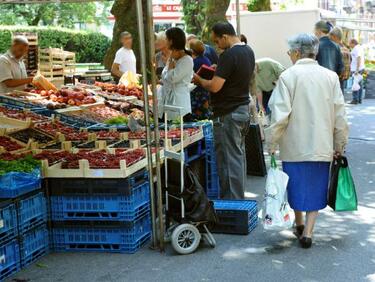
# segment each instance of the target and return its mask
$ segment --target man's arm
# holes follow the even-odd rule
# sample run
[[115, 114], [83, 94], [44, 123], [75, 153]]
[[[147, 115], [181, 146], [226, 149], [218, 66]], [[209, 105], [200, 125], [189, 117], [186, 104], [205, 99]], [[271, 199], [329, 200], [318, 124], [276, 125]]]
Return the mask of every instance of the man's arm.
[[115, 76], [119, 78], [122, 78], [120, 77], [124, 74], [120, 71], [120, 65], [116, 63], [113, 63], [111, 70], [111, 73]]
[[194, 74], [194, 82], [207, 90], [212, 93], [215, 93], [219, 92], [222, 88], [225, 82], [225, 79], [218, 76], [214, 76], [212, 80], [206, 80], [202, 78], [196, 74]]
[[32, 77], [27, 77], [29, 78], [21, 79], [8, 79], [1, 82], [4, 83], [6, 87], [11, 88], [20, 86], [32, 83], [33, 79]]

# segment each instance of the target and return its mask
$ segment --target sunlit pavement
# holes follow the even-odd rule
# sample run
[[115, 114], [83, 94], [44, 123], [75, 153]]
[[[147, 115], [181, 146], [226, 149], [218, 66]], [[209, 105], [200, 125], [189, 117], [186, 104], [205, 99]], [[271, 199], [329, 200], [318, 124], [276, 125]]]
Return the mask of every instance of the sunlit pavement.
[[[145, 248], [135, 255], [107, 254], [53, 254], [44, 258], [36, 265], [30, 267], [18, 274], [16, 278], [34, 281], [182, 281], [329, 281], [375, 281], [375, 100], [364, 100], [364, 105], [348, 106], [349, 120], [351, 124], [351, 137], [347, 152], [352, 172], [355, 179], [359, 201], [359, 211], [352, 213], [335, 213], [328, 209], [322, 212], [318, 220], [313, 248], [309, 250], [300, 249], [291, 231], [285, 231], [278, 233], [264, 232], [260, 224], [249, 236], [216, 235], [217, 247], [213, 249], [203, 246], [194, 254], [186, 256], [176, 255], [169, 245], [164, 254]], [[246, 195], [260, 201], [264, 186], [264, 178], [250, 178]]]

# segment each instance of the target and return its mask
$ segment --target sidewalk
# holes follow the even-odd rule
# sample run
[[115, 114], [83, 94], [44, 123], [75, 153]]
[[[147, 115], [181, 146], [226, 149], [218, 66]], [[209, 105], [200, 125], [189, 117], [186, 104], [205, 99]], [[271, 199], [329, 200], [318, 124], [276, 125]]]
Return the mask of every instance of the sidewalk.
[[[258, 226], [254, 232], [247, 236], [215, 235], [218, 246], [214, 249], [202, 246], [196, 253], [186, 256], [176, 255], [169, 245], [164, 255], [145, 248], [135, 255], [80, 253], [53, 254], [44, 258], [39, 262], [16, 275], [16, 279], [30, 279], [30, 281], [78, 281], [82, 282], [129, 281], [263, 281], [371, 281], [375, 281], [375, 134], [375, 100], [364, 100], [364, 105], [348, 106], [348, 114], [351, 125], [350, 141], [347, 152], [353, 175], [355, 179], [359, 201], [359, 211], [354, 213], [335, 213], [328, 209], [322, 212], [318, 220], [313, 248], [309, 250], [300, 249], [291, 231], [284, 231], [279, 233], [263, 232], [262, 225]], [[264, 178], [250, 177], [246, 196], [261, 201], [264, 187]]]

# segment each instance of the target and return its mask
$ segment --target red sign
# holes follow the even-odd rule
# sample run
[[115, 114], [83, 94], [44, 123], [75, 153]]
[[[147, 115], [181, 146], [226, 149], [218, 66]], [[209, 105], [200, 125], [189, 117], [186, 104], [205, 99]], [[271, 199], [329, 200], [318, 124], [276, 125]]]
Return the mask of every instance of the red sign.
[[153, 5], [153, 11], [156, 12], [178, 12], [182, 11], [182, 6], [179, 4], [163, 4], [159, 5]]

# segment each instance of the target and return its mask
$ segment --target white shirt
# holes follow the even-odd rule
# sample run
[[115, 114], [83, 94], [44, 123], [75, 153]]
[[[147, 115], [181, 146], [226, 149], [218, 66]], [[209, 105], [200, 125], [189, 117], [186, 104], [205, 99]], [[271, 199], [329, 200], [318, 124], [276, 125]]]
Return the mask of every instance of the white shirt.
[[352, 59], [351, 64], [351, 72], [355, 72], [357, 71], [357, 67], [358, 57], [360, 57], [360, 66], [358, 70], [359, 71], [361, 71], [365, 69], [365, 60], [363, 47], [360, 45], [358, 44], [352, 49], [351, 54]]
[[270, 149], [276, 149], [278, 144], [280, 147], [280, 155], [282, 160], [291, 162], [314, 161], [324, 161], [329, 162], [333, 160], [333, 154], [335, 150], [342, 152], [348, 140], [348, 126], [345, 108], [345, 104], [338, 77], [336, 73], [318, 65], [317, 61], [310, 59], [301, 59], [293, 66], [283, 72], [280, 77], [272, 94], [269, 105], [272, 112], [271, 119], [271, 126], [265, 130], [266, 136], [266, 141]]
[[114, 62], [115, 64], [119, 64], [119, 68], [122, 73], [125, 73], [126, 71], [130, 71], [135, 74], [136, 74], [136, 58], [134, 53], [133, 50], [122, 47], [116, 53]]
[[[178, 106], [183, 108], [182, 116], [188, 114], [186, 113], [191, 113], [191, 108], [190, 91], [189, 86], [193, 77], [193, 60], [190, 56], [186, 55], [177, 61], [174, 69], [169, 70], [167, 65], [163, 70], [161, 78], [162, 82], [160, 107], [161, 109], [160, 114], [162, 117], [164, 109], [164, 105]], [[168, 113], [168, 118], [171, 120], [178, 118], [178, 115], [174, 113]]]
[[3, 82], [10, 79], [23, 79], [27, 78], [27, 73], [25, 65], [22, 59], [17, 59], [12, 55], [10, 51], [9, 51], [3, 55], [0, 56], [0, 94], [8, 93], [13, 91], [14, 90], [23, 90], [25, 86], [26, 85], [24, 85], [17, 87], [8, 88]]

